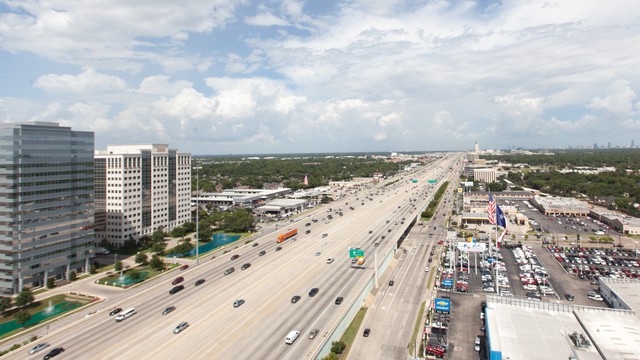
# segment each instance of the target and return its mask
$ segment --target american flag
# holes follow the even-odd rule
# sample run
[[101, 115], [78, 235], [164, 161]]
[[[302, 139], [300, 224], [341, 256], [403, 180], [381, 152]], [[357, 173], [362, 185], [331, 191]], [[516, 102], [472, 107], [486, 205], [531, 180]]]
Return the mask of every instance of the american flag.
[[489, 197], [488, 214], [488, 219], [491, 224], [496, 224], [496, 204], [493, 199], [493, 197], [491, 193], [489, 193]]

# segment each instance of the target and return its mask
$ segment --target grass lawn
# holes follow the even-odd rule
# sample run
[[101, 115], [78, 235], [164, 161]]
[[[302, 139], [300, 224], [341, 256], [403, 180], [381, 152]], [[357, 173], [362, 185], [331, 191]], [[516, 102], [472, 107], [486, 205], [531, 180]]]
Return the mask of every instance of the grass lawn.
[[365, 316], [367, 311], [367, 307], [361, 307], [351, 323], [342, 336], [340, 340], [345, 343], [346, 347], [341, 357], [345, 359], [348, 357], [348, 353], [352, 344], [359, 332], [361, 324]]
[[427, 303], [423, 301], [420, 308], [416, 321], [414, 328], [413, 334], [410, 342], [408, 348], [409, 353], [411, 353], [411, 350], [415, 348], [416, 338], [418, 333], [421, 328], [422, 330], [422, 317], [426, 304]]
[[[146, 276], [140, 280], [125, 286], [128, 287], [133, 285], [153, 278], [156, 276], [174, 268], [180, 264], [175, 264], [165, 263], [165, 268], [169, 268], [166, 270], [161, 270], [159, 271], [154, 269], [149, 266], [139, 266], [132, 268], [127, 269], [122, 273], [126, 276], [128, 271], [132, 269], [136, 269], [140, 272], [147, 272]], [[106, 276], [99, 279], [97, 283], [101, 284], [113, 286], [120, 286], [118, 285], [112, 285], [112, 283], [118, 280], [120, 276], [120, 272], [114, 272]]]

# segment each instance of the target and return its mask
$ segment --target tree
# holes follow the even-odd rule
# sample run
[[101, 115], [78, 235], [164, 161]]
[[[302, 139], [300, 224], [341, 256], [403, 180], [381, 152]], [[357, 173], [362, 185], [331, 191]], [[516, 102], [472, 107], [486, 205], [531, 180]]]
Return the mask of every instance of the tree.
[[139, 270], [135, 269], [131, 269], [127, 271], [127, 275], [131, 280], [135, 281], [140, 279], [141, 278], [141, 274]]
[[55, 287], [55, 278], [53, 277], [49, 277], [48, 279], [47, 277], [47, 282], [46, 287], [50, 289]]
[[27, 311], [23, 310], [24, 311], [20, 311], [14, 315], [14, 319], [15, 318], [17, 323], [21, 325], [23, 325], [29, 321], [31, 319], [32, 315]]
[[15, 301], [15, 305], [18, 307], [24, 307], [29, 305], [33, 302], [34, 298], [32, 293], [31, 290], [27, 289], [28, 288], [23, 288], [21, 292], [16, 296]]
[[92, 264], [90, 267], [90, 274], [96, 274], [97, 272], [97, 268], [95, 264]]
[[164, 229], [158, 228], [157, 231], [156, 229], [152, 235], [152, 242], [155, 243], [160, 241], [164, 241], [166, 235], [163, 230]]
[[165, 252], [167, 245], [164, 241], [159, 242], [153, 243], [153, 245], [151, 247], [151, 251], [156, 253], [157, 255], [162, 256], [166, 253]]
[[199, 231], [199, 241], [205, 243], [212, 241], [213, 231], [213, 229], [209, 226], [200, 226]]
[[332, 352], [331, 352], [321, 360], [337, 360], [339, 359], [338, 355]]
[[77, 280], [77, 276], [76, 272], [72, 270], [73, 271], [70, 271], [69, 275], [69, 279], [70, 281], [74, 281]]
[[153, 255], [149, 264], [149, 266], [156, 270], [160, 270], [164, 268], [164, 262], [159, 256], [155, 255]]
[[139, 264], [146, 265], [148, 260], [148, 258], [147, 254], [140, 252], [136, 255], [135, 260], [135, 262]]
[[11, 297], [0, 297], [0, 313], [4, 313], [7, 309], [11, 307], [12, 301]]
[[255, 220], [248, 209], [238, 208], [232, 211], [225, 213], [223, 219], [223, 226], [224, 230], [231, 232], [246, 232], [254, 227]]
[[334, 341], [333, 343], [332, 341], [331, 352], [339, 355], [340, 354], [345, 350], [346, 346], [346, 345], [344, 342], [340, 341]]
[[114, 266], [114, 270], [118, 272], [123, 270], [123, 265], [121, 261], [117, 261]]

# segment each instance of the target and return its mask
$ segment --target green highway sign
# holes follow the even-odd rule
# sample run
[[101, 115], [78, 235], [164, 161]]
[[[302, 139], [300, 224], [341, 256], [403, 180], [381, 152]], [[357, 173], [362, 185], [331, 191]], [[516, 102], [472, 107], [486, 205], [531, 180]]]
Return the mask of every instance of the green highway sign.
[[356, 248], [352, 248], [349, 250], [349, 254], [350, 258], [363, 258], [364, 256], [364, 251], [361, 249]]
[[437, 183], [437, 180], [433, 179], [431, 179], [427, 181], [429, 182], [427, 183], [432, 184]]

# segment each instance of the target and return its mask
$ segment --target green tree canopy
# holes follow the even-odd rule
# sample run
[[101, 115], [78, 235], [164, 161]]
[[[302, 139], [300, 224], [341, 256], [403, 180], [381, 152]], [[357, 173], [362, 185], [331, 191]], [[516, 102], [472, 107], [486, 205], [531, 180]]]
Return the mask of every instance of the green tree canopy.
[[16, 296], [15, 301], [15, 305], [18, 307], [24, 307], [29, 305], [34, 301], [34, 297], [33, 294], [30, 289], [24, 288], [23, 288], [21, 292]]

